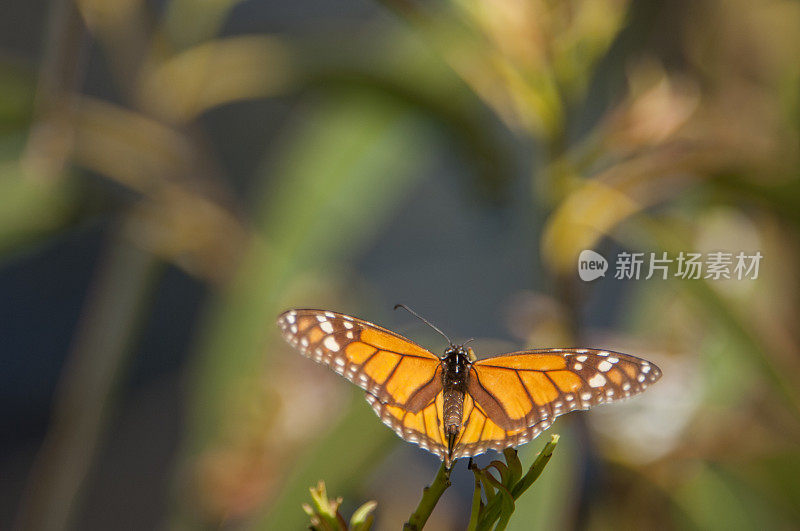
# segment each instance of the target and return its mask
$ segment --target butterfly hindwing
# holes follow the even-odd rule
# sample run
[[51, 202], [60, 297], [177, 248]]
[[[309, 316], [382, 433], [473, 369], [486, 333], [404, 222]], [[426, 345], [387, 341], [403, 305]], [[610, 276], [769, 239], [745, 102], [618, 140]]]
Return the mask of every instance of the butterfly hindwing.
[[427, 450], [444, 460], [447, 454], [447, 447], [443, 430], [442, 416], [443, 406], [443, 395], [440, 391], [430, 403], [419, 411], [415, 413], [401, 407], [384, 404], [376, 397], [368, 393], [366, 397], [375, 412], [387, 426], [394, 430], [398, 436]]
[[416, 413], [433, 401], [436, 395], [441, 391], [440, 360], [430, 352], [397, 334], [371, 323], [339, 313], [320, 310], [291, 310], [279, 315], [278, 324], [286, 340], [308, 357], [327, 366], [365, 390], [381, 403], [400, 407]]
[[513, 447], [526, 443], [535, 438], [552, 424], [552, 420], [548, 418], [540, 420], [529, 426], [517, 429], [508, 430], [501, 427], [468, 393], [465, 397], [463, 430], [454, 450], [453, 459], [464, 457], [470, 457], [484, 453], [490, 449], [501, 451], [506, 448]]

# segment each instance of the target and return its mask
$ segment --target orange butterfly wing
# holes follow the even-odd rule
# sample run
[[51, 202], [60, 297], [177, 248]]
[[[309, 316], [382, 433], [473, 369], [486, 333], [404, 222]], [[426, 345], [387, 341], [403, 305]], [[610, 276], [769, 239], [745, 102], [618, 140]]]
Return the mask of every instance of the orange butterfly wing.
[[576, 409], [587, 409], [595, 405], [629, 397], [642, 392], [647, 386], [660, 378], [661, 372], [654, 364], [634, 356], [598, 349], [543, 349], [518, 352], [476, 361], [471, 369], [464, 409], [464, 426], [454, 453], [454, 458], [480, 454], [491, 448], [498, 450], [528, 442], [550, 426], [557, 416]]
[[286, 340], [301, 351], [305, 356], [329, 367], [384, 403], [397, 406], [417, 412], [430, 403], [441, 388], [441, 378], [437, 378], [440, 365], [439, 358], [423, 348], [397, 334], [368, 322], [336, 312], [317, 310], [291, 310], [279, 315], [278, 323]]
[[317, 310], [291, 310], [279, 315], [278, 324], [286, 340], [308, 357], [327, 366], [365, 390], [367, 400], [384, 423], [391, 427], [399, 436], [426, 449], [443, 458], [445, 453], [444, 436], [439, 421], [442, 417], [442, 384], [440, 359], [425, 349], [395, 333], [368, 322], [336, 312]]
[[446, 439], [443, 429], [443, 395], [440, 382], [439, 386], [440, 390], [429, 404], [419, 411], [415, 413], [401, 407], [381, 403], [377, 397], [367, 393], [366, 398], [376, 413], [384, 423], [394, 430], [397, 435], [409, 442], [413, 443], [434, 454], [444, 461], [448, 453]]

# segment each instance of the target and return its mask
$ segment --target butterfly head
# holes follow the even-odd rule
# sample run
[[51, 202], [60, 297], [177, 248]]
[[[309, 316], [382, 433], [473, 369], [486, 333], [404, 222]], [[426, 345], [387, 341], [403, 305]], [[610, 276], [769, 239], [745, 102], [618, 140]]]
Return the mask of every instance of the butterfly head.
[[472, 349], [463, 345], [450, 345], [445, 351], [442, 360], [450, 364], [457, 364], [463, 366], [469, 365], [476, 359]]
[[454, 345], [451, 341], [449, 346], [445, 351], [442, 359], [449, 359], [453, 361], [458, 361], [467, 365], [475, 362], [477, 359], [473, 348], [466, 346], [476, 338], [471, 338], [460, 345]]

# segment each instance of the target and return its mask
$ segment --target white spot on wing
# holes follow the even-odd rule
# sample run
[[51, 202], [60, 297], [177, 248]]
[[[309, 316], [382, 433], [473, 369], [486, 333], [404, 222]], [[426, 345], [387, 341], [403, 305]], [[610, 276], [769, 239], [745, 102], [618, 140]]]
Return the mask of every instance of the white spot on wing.
[[333, 331], [333, 325], [328, 321], [322, 321], [319, 326], [324, 332], [329, 334], [334, 332]]
[[586, 361], [589, 358], [585, 355], [581, 355], [576, 358], [577, 361], [582, 363]]
[[612, 364], [607, 360], [603, 360], [599, 365], [598, 363], [598, 369], [602, 372], [606, 372], [612, 368]]
[[329, 349], [330, 350], [335, 352], [339, 350], [339, 345], [336, 341], [332, 336], [329, 336], [325, 338], [324, 343], [325, 347]]
[[587, 381], [592, 388], [597, 388], [603, 386], [606, 382], [606, 378], [602, 374], [598, 373]]

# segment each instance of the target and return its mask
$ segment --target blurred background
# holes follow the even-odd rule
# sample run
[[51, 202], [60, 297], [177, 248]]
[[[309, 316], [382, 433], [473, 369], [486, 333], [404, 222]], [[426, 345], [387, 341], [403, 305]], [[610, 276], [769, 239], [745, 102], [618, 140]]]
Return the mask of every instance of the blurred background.
[[[393, 304], [406, 303], [460, 341], [474, 336], [478, 357], [530, 346], [585, 346], [619, 350], [652, 360], [665, 372], [661, 381], [635, 400], [561, 418], [548, 433], [561, 433], [561, 443], [542, 477], [518, 504], [512, 529], [790, 529], [800, 527], [800, 360], [798, 356], [800, 179], [800, 3], [793, 0], [718, 0], [631, 2], [620, 0], [313, 0], [293, 2], [258, 0], [14, 0], [4, 3], [0, 30], [0, 529], [302, 529], [309, 486], [324, 478], [331, 496], [344, 496], [344, 514], [371, 498], [378, 501], [376, 528], [395, 529], [407, 518], [438, 466], [437, 458], [400, 440], [376, 419], [357, 389], [293, 351], [278, 338], [275, 316], [291, 306], [343, 311], [392, 328], [440, 354], [444, 341]], [[720, 252], [763, 254], [757, 280], [616, 280], [613, 261], [618, 252]], [[473, 477], [457, 465], [451, 487], [433, 513], [429, 529], [462, 529], [468, 518]], [[585, 284], [577, 276], [577, 253], [592, 248], [612, 261], [607, 277]], [[521, 449], [524, 465], [540, 450], [548, 434]]]

